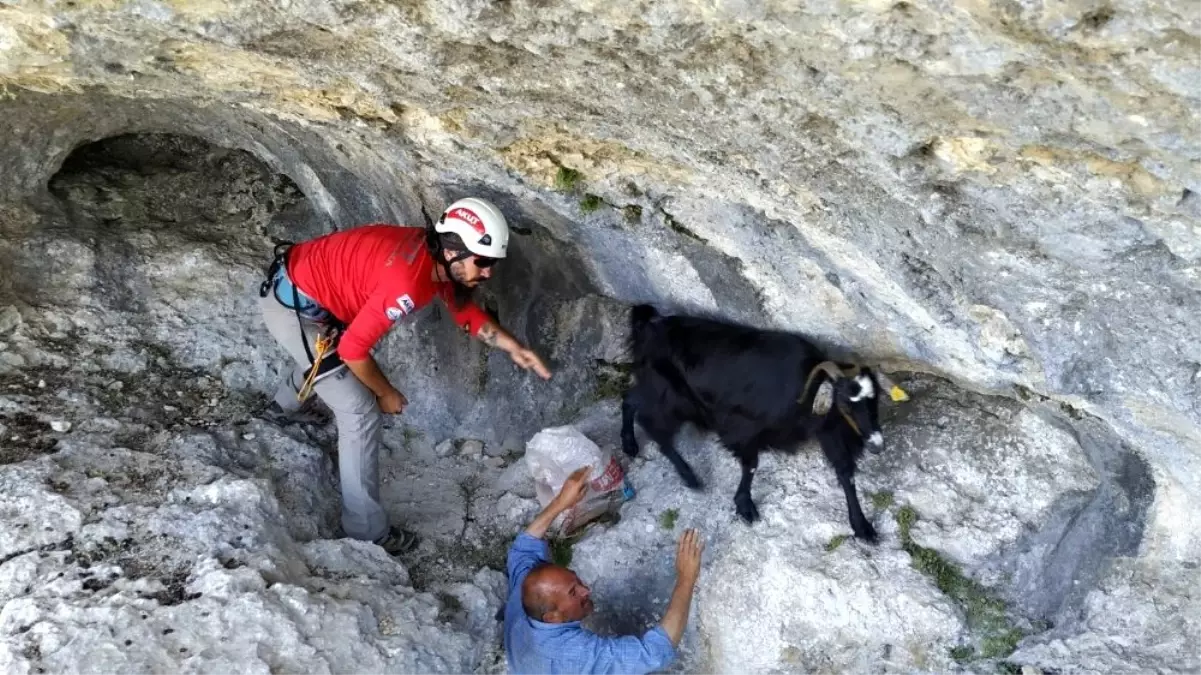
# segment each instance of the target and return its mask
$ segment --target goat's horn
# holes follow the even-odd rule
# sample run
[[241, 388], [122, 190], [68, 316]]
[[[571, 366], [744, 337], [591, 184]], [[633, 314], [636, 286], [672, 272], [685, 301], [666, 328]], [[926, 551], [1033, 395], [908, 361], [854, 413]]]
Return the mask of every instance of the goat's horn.
[[826, 361], [818, 364], [812, 369], [806, 381], [800, 400], [802, 400], [807, 396], [811, 386], [819, 371], [826, 372], [832, 380], [836, 380], [844, 376], [843, 372], [832, 362]]
[[845, 376], [845, 372], [841, 369], [832, 361], [826, 361], [818, 364], [814, 369], [815, 371], [820, 370], [824, 371], [831, 376], [832, 379], [838, 379]]

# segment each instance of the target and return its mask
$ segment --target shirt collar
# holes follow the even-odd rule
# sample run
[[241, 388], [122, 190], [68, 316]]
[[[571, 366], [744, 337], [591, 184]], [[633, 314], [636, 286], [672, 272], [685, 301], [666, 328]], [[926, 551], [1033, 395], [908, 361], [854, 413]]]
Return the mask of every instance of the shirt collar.
[[545, 630], [553, 630], [567, 628], [578, 628], [581, 624], [580, 620], [563, 623], [549, 623], [536, 620], [527, 615], [526, 618], [534, 628]]

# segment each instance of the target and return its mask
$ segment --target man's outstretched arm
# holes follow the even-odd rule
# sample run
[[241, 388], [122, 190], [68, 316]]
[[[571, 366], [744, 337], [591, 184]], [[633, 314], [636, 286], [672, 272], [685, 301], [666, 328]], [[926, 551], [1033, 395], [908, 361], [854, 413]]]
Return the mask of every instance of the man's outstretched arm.
[[573, 507], [583, 498], [588, 486], [587, 478], [593, 467], [585, 466], [574, 471], [566, 480], [556, 497], [545, 507], [516, 539], [510, 549], [507, 561], [507, 570], [511, 585], [517, 583], [524, 573], [540, 562], [547, 560], [547, 544], [543, 538], [552, 523], [559, 514]]
[[528, 370], [532, 369], [538, 375], [544, 379], [550, 379], [551, 373], [540, 357], [534, 352], [523, 345], [510, 333], [506, 330], [488, 313], [483, 310], [474, 301], [469, 301], [458, 307], [454, 301], [451, 291], [443, 289], [442, 296], [456, 323], [468, 333], [490, 347], [504, 350], [518, 366]]
[[673, 646], [678, 646], [687, 622], [695, 585], [699, 575], [703, 543], [695, 529], [689, 529], [682, 535], [677, 548], [677, 580], [666, 612], [660, 624], [670, 637]]
[[489, 319], [481, 327], [477, 336], [479, 340], [488, 346], [498, 348], [508, 353], [514, 362], [519, 366], [528, 370], [532, 369], [537, 374], [544, 379], [550, 379], [551, 373], [542, 360], [535, 352], [527, 348], [496, 322]]
[[561, 513], [571, 508], [581, 501], [588, 487], [587, 477], [594, 467], [584, 466], [573, 471], [565, 481], [559, 492], [555, 497], [535, 518], [524, 531], [534, 538], [542, 538], [556, 517]]

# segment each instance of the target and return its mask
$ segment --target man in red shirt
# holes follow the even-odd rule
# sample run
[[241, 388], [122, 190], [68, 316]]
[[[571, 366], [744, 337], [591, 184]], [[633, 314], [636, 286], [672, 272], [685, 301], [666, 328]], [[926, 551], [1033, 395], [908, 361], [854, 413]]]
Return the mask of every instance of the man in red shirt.
[[320, 361], [313, 390], [333, 411], [338, 426], [343, 528], [348, 537], [374, 541], [394, 555], [415, 547], [418, 538], [399, 527], [390, 527], [378, 494], [378, 457], [382, 413], [401, 413], [407, 404], [406, 397], [387, 380], [370, 353], [392, 325], [440, 296], [459, 327], [489, 346], [505, 350], [516, 364], [548, 380], [551, 374], [541, 359], [496, 323], [468, 297], [471, 290], [490, 277], [494, 263], [506, 256], [509, 233], [506, 218], [492, 203], [468, 197], [452, 204], [431, 229], [374, 224], [328, 234], [289, 247], [273, 264], [262, 287], [260, 305], [268, 330], [299, 364], [277, 389], [272, 406], [275, 416], [285, 417], [303, 412], [298, 395], [313, 363], [318, 333], [331, 326], [339, 328], [336, 349]]

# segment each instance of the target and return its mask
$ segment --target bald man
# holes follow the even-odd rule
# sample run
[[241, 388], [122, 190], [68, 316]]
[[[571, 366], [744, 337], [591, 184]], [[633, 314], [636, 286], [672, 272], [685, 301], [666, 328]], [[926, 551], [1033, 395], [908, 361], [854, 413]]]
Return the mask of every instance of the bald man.
[[639, 636], [602, 637], [583, 628], [579, 622], [593, 612], [592, 592], [572, 570], [549, 563], [549, 548], [543, 536], [556, 517], [579, 502], [587, 491], [588, 466], [573, 472], [555, 498], [516, 539], [508, 554], [509, 593], [504, 615], [504, 637], [508, 671], [511, 675], [586, 673], [648, 673], [666, 668], [674, 658], [686, 624], [694, 588], [699, 572], [703, 545], [694, 530], [687, 530], [679, 541], [677, 553], [677, 580], [667, 610], [659, 624]]

